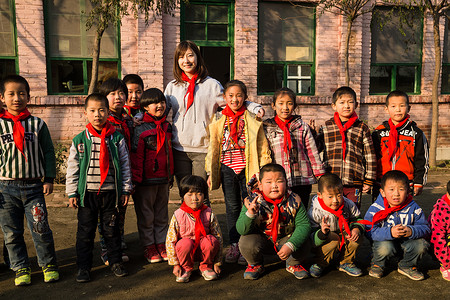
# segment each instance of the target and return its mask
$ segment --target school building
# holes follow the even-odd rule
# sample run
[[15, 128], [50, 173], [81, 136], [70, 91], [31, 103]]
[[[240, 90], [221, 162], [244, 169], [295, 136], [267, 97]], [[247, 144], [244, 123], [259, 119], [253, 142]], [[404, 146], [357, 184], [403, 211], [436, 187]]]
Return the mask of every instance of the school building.
[[[298, 112], [306, 120], [314, 118], [319, 126], [332, 116], [331, 97], [334, 90], [345, 83], [345, 59], [344, 54], [347, 26], [345, 17], [329, 12], [322, 13], [315, 1], [213, 0], [190, 0], [188, 5], [183, 4], [170, 15], [159, 16], [147, 26], [142, 18], [124, 17], [121, 26], [109, 27], [102, 40], [99, 80], [112, 76], [122, 77], [130, 73], [137, 73], [144, 79], [145, 88], [154, 87], [162, 89], [172, 80], [173, 56], [174, 50], [179, 40], [190, 39], [198, 44], [212, 77], [224, 83], [232, 78], [242, 80], [248, 87], [250, 100], [264, 104], [268, 115], [273, 115], [270, 105], [273, 92], [284, 85], [297, 92]], [[30, 111], [47, 122], [54, 140], [67, 142], [85, 127], [82, 105], [87, 93], [92, 63], [91, 56], [94, 32], [85, 30], [85, 12], [90, 10], [90, 0], [0, 0], [0, 74], [17, 73], [27, 78], [31, 86]], [[411, 117], [429, 138], [431, 123], [431, 96], [434, 67], [434, 47], [432, 19], [421, 14], [419, 10], [409, 10], [400, 14], [380, 5], [371, 13], [364, 14], [355, 21], [350, 42], [349, 68], [350, 72], [350, 86], [357, 91], [360, 104], [357, 114], [373, 128], [388, 118], [384, 106], [386, 94], [393, 89], [402, 89], [411, 95]], [[438, 159], [450, 159], [450, 26], [443, 17], [440, 26], [443, 64], [440, 85], [440, 102]], [[398, 20], [404, 17], [411, 26], [407, 26]]]

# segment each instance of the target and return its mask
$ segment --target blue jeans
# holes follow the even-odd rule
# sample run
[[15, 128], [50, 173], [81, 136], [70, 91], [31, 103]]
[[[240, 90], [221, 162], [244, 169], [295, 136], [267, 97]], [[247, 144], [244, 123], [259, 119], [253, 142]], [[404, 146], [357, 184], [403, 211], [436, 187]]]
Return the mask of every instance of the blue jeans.
[[43, 267], [49, 264], [56, 264], [56, 257], [52, 232], [49, 227], [47, 210], [43, 193], [43, 183], [39, 180], [28, 181], [22, 180], [16, 180], [12, 181], [0, 181], [0, 222], [4, 235], [5, 242], [10, 261], [10, 268], [14, 271], [30, 266], [26, 246], [23, 235], [24, 233], [24, 214], [36, 249], [39, 266]]
[[429, 244], [422, 238], [418, 239], [397, 239], [390, 241], [373, 241], [373, 253], [372, 264], [374, 264], [384, 268], [386, 260], [394, 256], [399, 254], [403, 256], [398, 263], [398, 267], [407, 268], [417, 266], [417, 262], [427, 250]]

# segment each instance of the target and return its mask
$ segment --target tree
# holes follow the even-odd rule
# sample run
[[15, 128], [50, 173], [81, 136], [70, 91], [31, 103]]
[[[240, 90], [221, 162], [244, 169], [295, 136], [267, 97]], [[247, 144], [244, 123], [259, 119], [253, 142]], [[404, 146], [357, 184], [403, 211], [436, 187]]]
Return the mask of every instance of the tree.
[[154, 18], [163, 14], [164, 13], [170, 13], [176, 8], [180, 0], [98, 0], [90, 0], [93, 9], [87, 13], [86, 29], [95, 28], [96, 32], [93, 53], [92, 74], [88, 93], [90, 94], [94, 92], [98, 78], [98, 68], [101, 45], [101, 41], [104, 31], [110, 26], [120, 24], [123, 17], [132, 13], [135, 18], [142, 14], [144, 17], [147, 25], [150, 17]]

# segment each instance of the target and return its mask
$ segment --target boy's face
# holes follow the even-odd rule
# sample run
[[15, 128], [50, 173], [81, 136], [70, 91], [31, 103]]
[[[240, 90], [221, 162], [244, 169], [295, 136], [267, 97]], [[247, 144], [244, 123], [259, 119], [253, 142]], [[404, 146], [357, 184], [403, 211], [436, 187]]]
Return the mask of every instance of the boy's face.
[[285, 196], [286, 190], [286, 179], [283, 174], [284, 173], [278, 172], [265, 172], [262, 179], [258, 183], [259, 188], [267, 198], [274, 200]]
[[121, 89], [110, 92], [107, 96], [107, 98], [109, 103], [109, 107], [112, 112], [117, 114], [121, 112], [123, 107], [125, 103], [126, 95]]
[[188, 207], [194, 210], [195, 210], [199, 209], [202, 205], [204, 200], [204, 195], [202, 192], [198, 192], [190, 191], [184, 195], [183, 200]]
[[166, 102], [164, 101], [162, 101], [158, 103], [153, 103], [147, 106], [143, 108], [151, 115], [159, 118], [163, 116], [166, 108]]
[[24, 84], [15, 82], [6, 82], [5, 85], [5, 90], [4, 95], [0, 95], [1, 100], [5, 102], [6, 107], [9, 113], [13, 115], [19, 115], [22, 111], [26, 109], [28, 102], [30, 98], [27, 92]]
[[103, 101], [90, 100], [87, 105], [85, 109], [85, 115], [89, 122], [90, 123], [92, 124], [95, 129], [100, 131], [105, 125], [107, 121], [107, 119], [109, 115], [109, 111], [107, 107], [105, 105]]
[[225, 91], [224, 92], [224, 100], [225, 98], [227, 104], [233, 112], [237, 112], [242, 106], [244, 103], [245, 99], [245, 95], [239, 86], [231, 86]]
[[391, 207], [393, 207], [401, 205], [407, 198], [409, 190], [409, 187], [403, 183], [405, 182], [388, 179], [389, 180], [386, 180], [384, 188], [381, 188], [380, 191], [381, 195], [386, 199], [390, 206]]
[[410, 107], [407, 103], [407, 100], [402, 96], [391, 96], [387, 105], [386, 107], [385, 105], [385, 109], [388, 113], [394, 125], [396, 125], [405, 119], [408, 113], [409, 113]]
[[127, 85], [128, 92], [127, 105], [134, 107], [138, 107], [140, 105], [141, 97], [142, 99], [143, 90], [140, 84], [130, 83]]
[[348, 121], [354, 112], [357, 107], [357, 103], [353, 97], [349, 94], [342, 94], [336, 101], [336, 103], [332, 103], [332, 109], [338, 113], [341, 120], [342, 121]]
[[294, 110], [295, 104], [293, 100], [288, 96], [288, 95], [285, 94], [278, 96], [275, 102], [276, 103], [272, 103], [272, 107], [275, 111], [277, 116], [283, 121], [287, 120], [291, 117]]
[[342, 190], [337, 188], [333, 189], [330, 189], [324, 188], [322, 192], [317, 192], [318, 197], [322, 198], [325, 205], [330, 208], [337, 211], [344, 201], [343, 192]]

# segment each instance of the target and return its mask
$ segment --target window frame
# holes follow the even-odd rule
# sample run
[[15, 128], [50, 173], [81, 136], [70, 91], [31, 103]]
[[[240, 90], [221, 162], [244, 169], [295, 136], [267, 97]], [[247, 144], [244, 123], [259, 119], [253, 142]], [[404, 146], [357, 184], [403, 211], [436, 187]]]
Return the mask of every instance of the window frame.
[[15, 55], [13, 56], [0, 56], [0, 60], [13, 60], [14, 62], [15, 70], [15, 74], [19, 74], [19, 69], [18, 52], [17, 35], [16, 16], [15, 1], [13, 0], [8, 0], [10, 7], [10, 12], [12, 17], [11, 20], [11, 27], [13, 28], [12, 35], [13, 33], [14, 45], [14, 51]]

